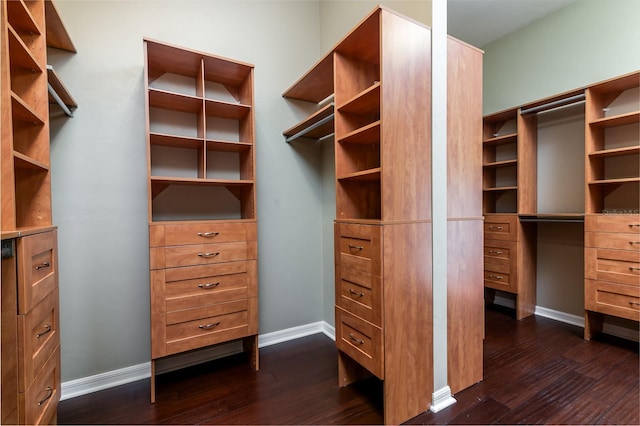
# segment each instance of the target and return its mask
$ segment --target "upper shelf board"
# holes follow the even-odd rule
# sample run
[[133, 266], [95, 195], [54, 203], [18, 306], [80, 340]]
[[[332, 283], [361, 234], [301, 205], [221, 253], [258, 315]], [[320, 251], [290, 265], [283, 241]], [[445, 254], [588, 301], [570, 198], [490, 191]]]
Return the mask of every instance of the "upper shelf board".
[[45, 0], [46, 39], [47, 46], [65, 50], [74, 53], [78, 53], [66, 29], [54, 4], [52, 0]]

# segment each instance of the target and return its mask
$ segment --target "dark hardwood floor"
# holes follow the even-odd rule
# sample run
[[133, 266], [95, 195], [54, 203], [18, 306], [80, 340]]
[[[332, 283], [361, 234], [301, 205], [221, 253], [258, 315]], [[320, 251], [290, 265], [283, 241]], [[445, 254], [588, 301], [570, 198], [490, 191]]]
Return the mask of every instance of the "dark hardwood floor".
[[[157, 403], [149, 403], [149, 379], [63, 401], [59, 405], [58, 424], [378, 424], [382, 422], [381, 382], [373, 378], [342, 389], [337, 386], [337, 354], [333, 340], [319, 334], [261, 349], [261, 370], [253, 373], [241, 355], [234, 356], [159, 376], [157, 380]], [[486, 337], [484, 347], [484, 380], [454, 396], [458, 402], [436, 414], [427, 412], [409, 420], [412, 424], [640, 424], [640, 381], [638, 343], [606, 336], [585, 343], [582, 338], [582, 329], [540, 317], [533, 317], [517, 322], [511, 312], [490, 307], [486, 312]]]

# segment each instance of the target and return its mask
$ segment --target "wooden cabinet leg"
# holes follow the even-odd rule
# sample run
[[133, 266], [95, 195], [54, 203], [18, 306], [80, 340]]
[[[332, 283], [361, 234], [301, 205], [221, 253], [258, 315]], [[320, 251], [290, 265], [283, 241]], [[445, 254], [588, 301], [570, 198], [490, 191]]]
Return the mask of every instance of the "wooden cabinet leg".
[[255, 371], [259, 371], [259, 358], [258, 339], [258, 335], [253, 335], [255, 336], [250, 336], [243, 339], [243, 348], [244, 352], [248, 354], [250, 363], [252, 367]]
[[155, 403], [156, 398], [155, 397], [155, 360], [151, 360], [151, 378], [150, 393], [151, 403]]
[[602, 332], [603, 322], [603, 315], [599, 313], [591, 311], [586, 310], [585, 313], [584, 336], [584, 340], [589, 341], [596, 334]]

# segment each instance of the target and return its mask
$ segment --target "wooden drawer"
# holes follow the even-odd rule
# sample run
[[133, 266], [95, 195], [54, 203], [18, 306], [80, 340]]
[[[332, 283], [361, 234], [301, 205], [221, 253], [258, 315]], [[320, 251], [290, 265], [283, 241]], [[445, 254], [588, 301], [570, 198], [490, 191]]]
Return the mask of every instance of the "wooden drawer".
[[217, 263], [247, 260], [247, 242], [233, 242], [235, 243], [206, 244], [165, 247], [164, 251], [165, 261], [165, 268], [177, 267]]
[[591, 232], [626, 233], [633, 233], [640, 234], [640, 215], [624, 214], [619, 215], [585, 215], [585, 232]]
[[341, 223], [335, 223], [335, 246], [336, 264], [351, 268], [374, 275], [381, 276], [381, 253], [382, 247], [381, 226]]
[[246, 311], [248, 308], [248, 303], [246, 298], [244, 299], [237, 300], [214, 304], [197, 306], [193, 308], [176, 311], [170, 311], [166, 313], [166, 322], [167, 326], [191, 321], [195, 321], [210, 317], [232, 313], [242, 311]]
[[628, 250], [640, 252], [640, 234], [628, 233], [591, 232], [585, 232], [585, 247], [591, 247], [624, 250]]
[[18, 279], [18, 314], [25, 314], [43, 299], [58, 286], [57, 263], [57, 232], [55, 230], [26, 236], [17, 239]]
[[516, 276], [512, 276], [509, 265], [494, 265], [485, 263], [484, 268], [484, 284], [486, 287], [508, 292], [515, 293], [517, 289], [514, 282], [512, 282], [512, 277], [514, 280]]
[[640, 287], [602, 281], [591, 280], [587, 279], [585, 282], [585, 308], [588, 310], [616, 316], [638, 321], [640, 320]]
[[150, 225], [150, 247], [169, 246], [178, 245], [232, 242], [252, 240], [257, 240], [257, 227], [255, 222], [240, 223], [236, 222], [204, 221], [204, 222], [177, 224], [172, 223], [168, 224]]
[[211, 345], [241, 338], [249, 335], [249, 314], [245, 309], [244, 311], [234, 312], [218, 315], [214, 315], [196, 320], [179, 323], [167, 326], [166, 333], [166, 347], [167, 355]]
[[380, 379], [384, 379], [384, 367], [383, 344], [382, 329], [359, 318], [337, 307], [336, 310], [336, 342], [337, 348], [346, 354]]
[[59, 345], [59, 314], [58, 291], [56, 288], [27, 314], [18, 316], [18, 339], [19, 375], [19, 391], [24, 392], [32, 382], [38, 372], [48, 360]]
[[484, 223], [484, 236], [485, 240], [497, 240], [518, 241], [518, 215], [486, 215]]
[[60, 398], [60, 348], [58, 346], [47, 360], [25, 392], [19, 393], [20, 410], [19, 414], [20, 422], [24, 424], [48, 424], [53, 418], [57, 410], [57, 406]]
[[248, 296], [248, 277], [247, 273], [240, 273], [236, 274], [224, 275], [180, 281], [166, 282], [166, 308], [167, 312], [177, 311], [191, 308], [247, 298]]
[[640, 286], [640, 252], [636, 251], [631, 251], [615, 250], [596, 248], [585, 248], [585, 278], [625, 284], [637, 286]]
[[382, 295], [381, 278], [358, 270], [341, 266], [336, 266], [336, 305], [353, 314], [361, 318], [378, 326], [382, 326]]
[[516, 255], [517, 245], [515, 242], [498, 240], [484, 240], [484, 262], [486, 263], [508, 265], [513, 262], [515, 263], [517, 258]]

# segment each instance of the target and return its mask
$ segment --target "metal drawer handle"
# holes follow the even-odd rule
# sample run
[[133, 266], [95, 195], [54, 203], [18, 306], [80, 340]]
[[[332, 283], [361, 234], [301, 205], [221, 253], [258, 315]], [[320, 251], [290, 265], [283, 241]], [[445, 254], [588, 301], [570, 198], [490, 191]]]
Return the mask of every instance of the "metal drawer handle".
[[640, 227], [640, 224], [630, 224], [627, 226], [632, 227]]
[[363, 345], [365, 343], [364, 341], [357, 338], [351, 333], [349, 335], [350, 339], [361, 345]]
[[211, 323], [203, 325], [201, 325], [197, 326], [201, 329], [205, 330], [209, 330], [212, 329], [216, 327], [221, 323], [219, 322], [214, 322], [216, 323]]
[[636, 267], [629, 267], [629, 270], [632, 271], [640, 271], [640, 268]]
[[629, 301], [629, 304], [636, 306], [640, 306], [640, 303], [639, 302]]
[[52, 397], [53, 393], [53, 388], [49, 386], [48, 386], [46, 390], [47, 392], [47, 396], [38, 402], [37, 405], [40, 406], [42, 405], [48, 400]]
[[44, 262], [40, 264], [35, 266], [35, 270], [40, 270], [38, 269], [46, 268], [51, 266], [49, 262]]
[[206, 258], [210, 258], [218, 256], [221, 253], [217, 252], [206, 252], [204, 253], [198, 253], [198, 256], [201, 257]]
[[503, 252], [498, 250], [489, 250], [489, 254], [494, 254], [498, 255], [503, 254]]
[[635, 244], [640, 244], [640, 241], [631, 241], [628, 243], [632, 245]]
[[36, 334], [36, 338], [39, 338], [48, 333], [52, 331], [52, 326], [49, 324], [45, 324], [44, 328], [46, 329], [43, 332], [39, 333]]
[[201, 237], [207, 238], [211, 238], [216, 236], [219, 235], [219, 232], [198, 232], [197, 235]]
[[198, 287], [205, 290], [212, 289], [216, 287], [221, 283], [219, 282], [214, 283], [200, 284], [199, 283]]
[[350, 294], [355, 295], [353, 296], [364, 297], [364, 293], [361, 292], [357, 292], [352, 289], [349, 289]]
[[503, 226], [489, 226], [489, 229], [492, 230], [502, 230], [503, 228]]
[[501, 276], [490, 274], [489, 277], [490, 278], [498, 280], [500, 280], [504, 277]]
[[357, 246], [350, 244], [348, 245], [349, 249], [354, 250], [362, 250], [365, 248], [362, 246]]

